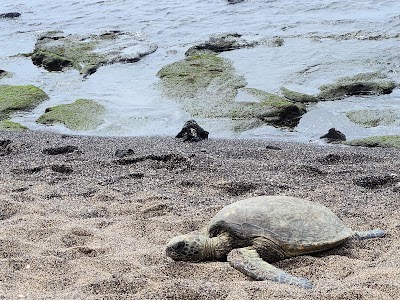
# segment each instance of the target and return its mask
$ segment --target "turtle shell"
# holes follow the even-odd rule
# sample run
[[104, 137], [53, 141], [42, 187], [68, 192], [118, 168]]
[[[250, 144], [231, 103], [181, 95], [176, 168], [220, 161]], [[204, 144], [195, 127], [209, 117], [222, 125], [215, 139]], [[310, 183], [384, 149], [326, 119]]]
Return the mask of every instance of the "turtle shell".
[[222, 233], [228, 232], [232, 238], [234, 247], [251, 246], [255, 238], [265, 238], [282, 249], [286, 254], [286, 256], [293, 256], [325, 250], [340, 244], [349, 238], [353, 233], [333, 212], [326, 207], [318, 203], [298, 198], [285, 196], [260, 196], [235, 202], [221, 209], [211, 220], [208, 227], [210, 237], [215, 237]]

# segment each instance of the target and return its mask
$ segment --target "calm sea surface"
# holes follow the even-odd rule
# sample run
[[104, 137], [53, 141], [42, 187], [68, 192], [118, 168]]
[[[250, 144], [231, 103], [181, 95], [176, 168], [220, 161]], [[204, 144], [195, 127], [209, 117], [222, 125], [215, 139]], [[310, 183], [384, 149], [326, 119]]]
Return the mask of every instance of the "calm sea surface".
[[[175, 135], [191, 116], [181, 109], [180, 105], [164, 97], [157, 86], [158, 80], [156, 73], [162, 66], [184, 58], [184, 53], [190, 46], [206, 40], [213, 34], [232, 32], [242, 33], [247, 40], [264, 40], [279, 36], [285, 40], [284, 46], [276, 48], [264, 46], [222, 53], [221, 56], [232, 60], [238, 73], [244, 75], [249, 86], [277, 93], [282, 86], [306, 93], [317, 93], [320, 84], [331, 83], [341, 77], [366, 72], [381, 71], [400, 84], [400, 1], [333, 1], [251, 0], [232, 5], [225, 0], [166, 0], [162, 1], [150, 0], [59, 1], [31, 0], [27, 1], [1, 0], [0, 13], [16, 11], [23, 15], [16, 19], [0, 19], [0, 68], [13, 73], [13, 77], [1, 79], [1, 84], [34, 84], [48, 93], [51, 98], [31, 112], [17, 115], [12, 119], [36, 130], [51, 130], [59, 132], [71, 133], [61, 125], [49, 127], [36, 124], [35, 121], [47, 107], [84, 98], [96, 100], [107, 108], [106, 122], [97, 129], [83, 134], [100, 135]], [[116, 64], [100, 68], [97, 72], [85, 80], [74, 70], [57, 73], [50, 73], [33, 65], [29, 58], [13, 57], [14, 54], [32, 52], [37, 36], [49, 30], [58, 30], [73, 34], [99, 34], [111, 29], [134, 33], [140, 43], [157, 45], [159, 49], [136, 64]], [[372, 109], [383, 108], [400, 112], [400, 92], [397, 88], [392, 94], [378, 97], [351, 97], [340, 101], [319, 103], [306, 114], [293, 132], [281, 130], [266, 126], [240, 133], [234, 132], [229, 120], [196, 119], [210, 133], [210, 137], [229, 137], [315, 141], [331, 127], [339, 129], [350, 138], [387, 134], [400, 134], [400, 126], [381, 126], [373, 128], [362, 128], [351, 123], [345, 115], [346, 111], [357, 109]]]

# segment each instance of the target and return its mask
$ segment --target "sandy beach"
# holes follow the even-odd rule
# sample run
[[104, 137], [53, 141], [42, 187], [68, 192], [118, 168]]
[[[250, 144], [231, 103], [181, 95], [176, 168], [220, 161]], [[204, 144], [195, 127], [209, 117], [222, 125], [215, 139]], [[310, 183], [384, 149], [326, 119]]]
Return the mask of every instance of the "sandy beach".
[[[362, 148], [331, 145], [327, 146], [243, 140], [208, 140], [196, 143], [185, 143], [175, 138], [122, 138], [71, 136], [37, 132], [14, 133], [0, 132], [1, 193], [0, 208], [0, 299], [332, 299], [399, 299], [400, 291], [400, 182], [400, 153], [398, 149]], [[289, 273], [310, 279], [315, 287], [310, 290], [268, 281], [262, 282], [253, 281], [223, 262], [187, 263], [173, 261], [165, 255], [165, 244], [174, 236], [202, 228], [217, 211], [229, 203], [256, 195], [286, 195], [299, 197], [324, 204], [337, 214], [345, 224], [356, 230], [379, 228], [388, 231], [385, 237], [373, 240], [353, 241], [324, 253], [291, 258], [274, 264]]]

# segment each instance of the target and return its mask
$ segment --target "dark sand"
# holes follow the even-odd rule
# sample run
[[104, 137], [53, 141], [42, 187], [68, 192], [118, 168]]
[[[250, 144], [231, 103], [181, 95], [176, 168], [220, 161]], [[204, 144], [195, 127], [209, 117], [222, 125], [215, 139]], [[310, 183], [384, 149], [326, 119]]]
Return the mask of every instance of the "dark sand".
[[[1, 185], [0, 216], [0, 299], [269, 299], [400, 299], [400, 186], [399, 182], [400, 156], [398, 149], [377, 149], [291, 144], [241, 140], [211, 140], [190, 144], [171, 138], [109, 138], [64, 136], [38, 132], [18, 133], [0, 132]], [[350, 227], [361, 230], [380, 228], [387, 230], [385, 238], [351, 242], [325, 253], [292, 258], [275, 264], [293, 275], [309, 278], [316, 286], [310, 290], [268, 281], [262, 282], [253, 281], [223, 262], [192, 263], [174, 262], [165, 256], [165, 245], [171, 237], [201, 228], [224, 205], [243, 198], [262, 194], [296, 196], [319, 202], [329, 207]], [[121, 158], [114, 156], [116, 149], [132, 149], [134, 154]], [[66, 146], [67, 153], [54, 155], [54, 151], [45, 149]]]

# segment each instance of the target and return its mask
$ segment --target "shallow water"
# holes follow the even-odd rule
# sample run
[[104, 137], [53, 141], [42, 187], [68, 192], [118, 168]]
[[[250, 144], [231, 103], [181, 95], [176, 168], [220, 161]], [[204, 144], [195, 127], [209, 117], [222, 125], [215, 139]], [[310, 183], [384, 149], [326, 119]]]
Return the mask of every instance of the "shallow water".
[[[244, 75], [249, 87], [254, 87], [270, 92], [278, 92], [282, 86], [306, 93], [317, 93], [320, 84], [331, 83], [341, 77], [364, 72], [381, 71], [400, 83], [400, 58], [398, 51], [400, 44], [400, 1], [327, 1], [250, 0], [230, 6], [226, 0], [146, 1], [103, 0], [63, 1], [56, 3], [44, 0], [17, 1], [3, 0], [0, 6], [0, 12], [17, 11], [23, 13], [20, 18], [10, 20], [0, 19], [0, 68], [12, 72], [14, 77], [1, 79], [1, 84], [33, 84], [39, 86], [49, 94], [50, 99], [31, 112], [15, 116], [14, 120], [36, 130], [50, 130], [69, 133], [69, 130], [60, 125], [50, 127], [36, 124], [35, 120], [47, 107], [63, 103], [69, 103], [79, 98], [89, 98], [97, 101], [107, 108], [106, 122], [97, 129], [83, 134], [107, 135], [175, 135], [191, 116], [180, 108], [179, 104], [163, 97], [158, 89], [156, 73], [163, 66], [183, 58], [188, 47], [208, 39], [211, 34], [230, 32], [239, 32], [248, 40], [266, 40], [279, 36], [285, 40], [283, 47], [276, 48], [264, 46], [227, 52], [220, 55], [232, 60], [238, 73]], [[75, 71], [51, 73], [33, 66], [29, 58], [11, 57], [18, 53], [26, 53], [33, 50], [37, 36], [48, 30], [61, 30], [67, 33], [96, 34], [112, 29], [134, 33], [139, 43], [157, 45], [159, 50], [135, 64], [117, 64], [100, 68], [97, 72], [85, 80]], [[340, 101], [319, 103], [305, 115], [296, 129], [291, 132], [266, 126], [240, 133], [235, 132], [229, 120], [196, 119], [210, 133], [210, 137], [236, 137], [309, 141], [315, 141], [331, 127], [335, 127], [351, 138], [380, 134], [400, 134], [400, 127], [381, 126], [374, 128], [362, 128], [349, 122], [344, 113], [355, 108], [373, 108], [388, 107], [400, 111], [400, 93], [396, 90], [389, 96], [353, 97]]]

